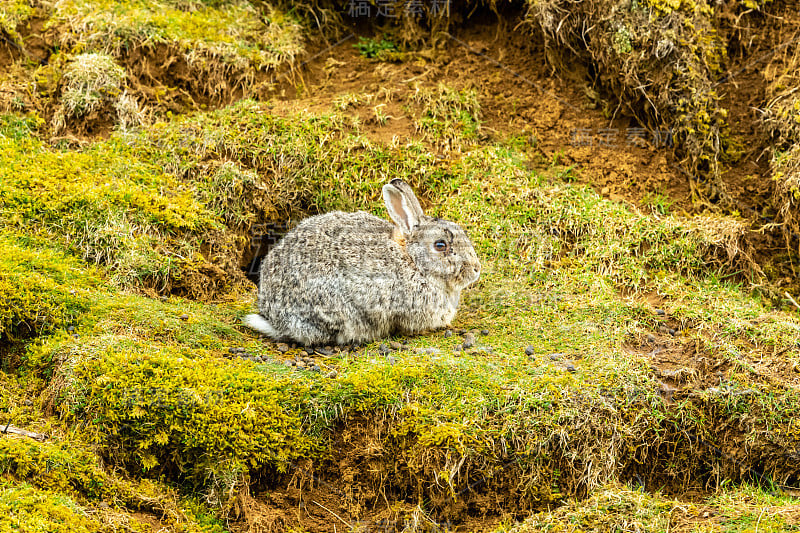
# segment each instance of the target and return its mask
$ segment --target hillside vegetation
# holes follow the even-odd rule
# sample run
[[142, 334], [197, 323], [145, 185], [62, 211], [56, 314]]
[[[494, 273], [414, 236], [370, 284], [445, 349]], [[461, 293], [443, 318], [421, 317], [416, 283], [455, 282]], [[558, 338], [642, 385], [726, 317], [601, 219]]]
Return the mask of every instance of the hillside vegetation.
[[[0, 0], [0, 430], [0, 531], [334, 531], [615, 531], [800, 531], [800, 417], [800, 318], [795, 298], [798, 243], [792, 105], [795, 42], [780, 49], [757, 92], [764, 112], [745, 129], [730, 102], [726, 78], [800, 19], [787, 2], [735, 2], [723, 9], [701, 2], [492, 2], [468, 2], [441, 12], [430, 3], [396, 18], [350, 17], [344, 2], [283, 3], [169, 0], [165, 2]], [[255, 304], [257, 262], [270, 244], [304, 216], [335, 210], [364, 210], [386, 219], [379, 188], [398, 176], [413, 185], [427, 214], [459, 222], [471, 237], [482, 264], [481, 280], [465, 291], [451, 329], [346, 348], [275, 344], [240, 325]], [[647, 136], [619, 145], [575, 146], [569, 130], [596, 132], [610, 124], [619, 131], [670, 129], [674, 143], [659, 147]], [[786, 22], [748, 42], [757, 20], [783, 13]], [[755, 148], [769, 149], [756, 171], [748, 167]], [[599, 23], [601, 39], [580, 38], [588, 23]]]

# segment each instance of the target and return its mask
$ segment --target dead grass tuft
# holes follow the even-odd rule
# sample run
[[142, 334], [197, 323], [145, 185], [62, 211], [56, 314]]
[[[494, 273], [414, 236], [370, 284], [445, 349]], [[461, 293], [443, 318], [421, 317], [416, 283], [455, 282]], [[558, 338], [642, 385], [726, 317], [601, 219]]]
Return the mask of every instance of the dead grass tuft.
[[65, 129], [69, 120], [82, 118], [93, 114], [116, 115], [115, 122], [124, 128], [139, 126], [146, 121], [146, 112], [140, 108], [137, 100], [125, 91], [126, 71], [108, 55], [97, 53], [87, 53], [77, 55], [67, 63], [61, 79], [62, 85], [60, 100], [52, 119], [53, 130], [57, 134]]

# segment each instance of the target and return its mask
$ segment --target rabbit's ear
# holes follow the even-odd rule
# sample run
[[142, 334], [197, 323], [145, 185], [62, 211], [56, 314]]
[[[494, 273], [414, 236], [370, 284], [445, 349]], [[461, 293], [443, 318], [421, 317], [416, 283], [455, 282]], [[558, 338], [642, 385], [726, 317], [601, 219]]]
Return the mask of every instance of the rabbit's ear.
[[406, 236], [419, 225], [424, 215], [420, 205], [413, 191], [410, 186], [400, 179], [393, 179], [391, 182], [383, 186], [383, 193], [384, 201], [390, 217]]

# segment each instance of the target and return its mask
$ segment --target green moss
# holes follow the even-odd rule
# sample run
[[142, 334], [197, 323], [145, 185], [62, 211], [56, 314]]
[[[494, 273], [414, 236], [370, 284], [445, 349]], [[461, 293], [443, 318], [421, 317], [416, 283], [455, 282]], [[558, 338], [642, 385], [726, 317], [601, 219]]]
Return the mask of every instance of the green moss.
[[107, 476], [99, 467], [95, 456], [90, 452], [76, 448], [71, 445], [55, 443], [40, 443], [27, 439], [4, 438], [0, 442], [0, 472], [11, 475], [18, 479], [26, 480], [45, 490], [88, 498], [101, 499], [111, 496], [115, 488]]
[[203, 232], [214, 232], [224, 227], [198, 200], [192, 191], [183, 189], [173, 177], [164, 174], [162, 169], [138, 157], [121, 138], [97, 145], [83, 152], [60, 152], [47, 148], [35, 139], [23, 138], [18, 140], [0, 139], [0, 202], [4, 222], [14, 228], [52, 239], [89, 262], [104, 265], [112, 271], [112, 279], [118, 286], [168, 290], [184, 276], [206, 263], [199, 251]]
[[71, 445], [62, 442], [42, 443], [23, 439], [5, 438], [0, 441], [0, 473], [4, 474], [0, 486], [0, 511], [6, 519], [4, 526], [11, 525], [11, 529], [0, 529], [6, 531], [44, 532], [99, 531], [151, 531], [141, 520], [143, 511], [159, 521], [161, 526], [171, 531], [221, 533], [225, 530], [206, 505], [191, 499], [180, 500], [168, 486], [146, 481], [133, 483], [113, 476], [103, 470], [94, 454], [75, 445], [81, 438], [74, 433], [70, 436]]
[[89, 513], [69, 498], [61, 494], [38, 490], [26, 484], [16, 485], [3, 482], [0, 486], [0, 512], [4, 517], [3, 531], [17, 531], [27, 533], [87, 533], [100, 531], [102, 527], [100, 523], [91, 517]]
[[24, 0], [0, 0], [0, 29], [8, 34], [16, 41], [20, 39], [18, 28], [32, 17], [34, 13], [34, 9], [28, 1]]
[[61, 252], [39, 242], [28, 238], [0, 233], [0, 340], [16, 340], [21, 337], [34, 336], [73, 323], [88, 307], [90, 290], [101, 283], [98, 274]]
[[628, 54], [632, 52], [633, 48], [631, 41], [631, 32], [627, 27], [621, 26], [616, 31], [613, 38], [614, 49], [617, 54]]
[[270, 465], [284, 471], [287, 462], [320, 453], [319, 444], [303, 435], [302, 414], [296, 410], [298, 400], [307, 394], [312, 384], [286, 378], [282, 374], [259, 371], [250, 364], [233, 364], [223, 359], [204, 357], [199, 353], [131, 341], [123, 337], [98, 337], [69, 351], [68, 379], [59, 393], [62, 397], [61, 409], [66, 421], [77, 423], [90, 419], [96, 441], [104, 446], [119, 446], [115, 460], [140, 471], [156, 470], [174, 475], [181, 472], [200, 485], [211, 473], [222, 474], [222, 469], [245, 470]]

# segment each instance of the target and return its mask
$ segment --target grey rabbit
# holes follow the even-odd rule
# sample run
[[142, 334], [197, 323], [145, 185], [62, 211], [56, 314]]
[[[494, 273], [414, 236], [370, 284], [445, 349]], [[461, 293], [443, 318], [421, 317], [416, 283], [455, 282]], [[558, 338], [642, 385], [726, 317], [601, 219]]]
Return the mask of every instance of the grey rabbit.
[[306, 346], [357, 344], [371, 341], [394, 333], [411, 334], [447, 326], [455, 317], [462, 289], [479, 280], [480, 263], [470, 240], [459, 224], [425, 215], [411, 187], [400, 179], [394, 179], [382, 188], [385, 205], [394, 224], [362, 211], [351, 213], [337, 211], [306, 218], [280, 240], [262, 261], [257, 305], [260, 313], [247, 315], [243, 320], [246, 325], [276, 340], [296, 342]]

